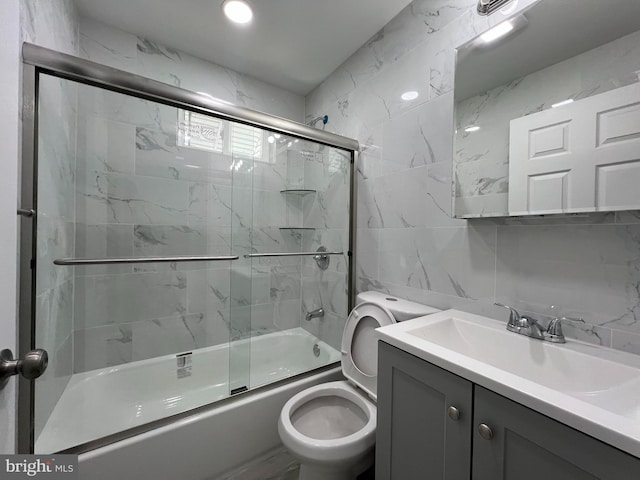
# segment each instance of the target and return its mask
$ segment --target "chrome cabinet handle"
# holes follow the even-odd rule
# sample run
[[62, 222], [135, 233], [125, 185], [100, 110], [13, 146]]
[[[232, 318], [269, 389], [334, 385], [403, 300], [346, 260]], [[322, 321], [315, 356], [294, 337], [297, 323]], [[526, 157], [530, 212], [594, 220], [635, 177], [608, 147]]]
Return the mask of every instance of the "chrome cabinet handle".
[[23, 359], [14, 359], [12, 351], [8, 349], [5, 349], [0, 352], [0, 390], [4, 387], [8, 381], [9, 377], [20, 374], [25, 378], [29, 380], [33, 380], [41, 376], [47, 368], [48, 362], [48, 355], [46, 351], [42, 349], [33, 350], [24, 355]]
[[486, 440], [491, 440], [493, 437], [493, 432], [491, 428], [486, 424], [483, 423], [478, 426], [478, 430], [481, 437]]
[[460, 419], [461, 415], [459, 409], [454, 406], [449, 406], [447, 410], [447, 413], [450, 419], [457, 421]]

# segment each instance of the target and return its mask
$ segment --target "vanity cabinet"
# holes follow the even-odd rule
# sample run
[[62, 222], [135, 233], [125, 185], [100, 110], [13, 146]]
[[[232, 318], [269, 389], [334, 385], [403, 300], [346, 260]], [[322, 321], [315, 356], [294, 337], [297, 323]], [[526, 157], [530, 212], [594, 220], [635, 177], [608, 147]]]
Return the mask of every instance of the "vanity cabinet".
[[[376, 480], [446, 479], [467, 480], [628, 480], [640, 478], [640, 459], [630, 455], [576, 430], [381, 341], [379, 345], [377, 449], [376, 454]], [[449, 406], [457, 408], [460, 414], [459, 419], [448, 417]]]
[[[383, 342], [379, 342], [378, 383], [377, 391], [376, 480], [391, 479], [395, 480], [432, 479], [457, 480], [470, 478], [470, 472], [473, 384], [442, 369], [417, 358]], [[449, 411], [449, 406], [457, 409]]]

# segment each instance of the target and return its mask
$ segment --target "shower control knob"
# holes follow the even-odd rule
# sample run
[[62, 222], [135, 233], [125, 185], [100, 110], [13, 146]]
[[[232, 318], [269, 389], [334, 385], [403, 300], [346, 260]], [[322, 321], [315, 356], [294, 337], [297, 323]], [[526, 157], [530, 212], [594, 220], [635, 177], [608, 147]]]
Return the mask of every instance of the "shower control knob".
[[14, 359], [12, 351], [8, 349], [5, 349], [0, 352], [0, 388], [4, 387], [10, 377], [14, 375], [21, 374], [26, 380], [33, 380], [41, 376], [46, 370], [48, 363], [48, 353], [43, 349], [37, 349], [26, 353], [22, 359]]

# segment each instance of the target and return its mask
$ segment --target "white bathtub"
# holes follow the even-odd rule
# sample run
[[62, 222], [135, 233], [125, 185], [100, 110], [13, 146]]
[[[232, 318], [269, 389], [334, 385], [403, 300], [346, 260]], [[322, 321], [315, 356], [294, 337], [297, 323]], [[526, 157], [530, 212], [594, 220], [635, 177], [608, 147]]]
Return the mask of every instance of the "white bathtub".
[[[178, 379], [176, 355], [171, 355], [78, 374], [73, 376], [36, 442], [36, 453], [49, 453], [75, 446], [223, 399], [228, 397], [230, 357], [233, 368], [242, 367], [240, 380], [230, 387], [245, 386], [252, 388], [271, 383], [339, 360], [339, 352], [301, 328], [297, 328], [240, 341], [193, 351], [191, 375]], [[127, 473], [114, 474], [113, 469], [121, 466], [120, 453], [128, 457], [134, 444], [138, 453], [132, 460], [144, 462], [145, 456], [139, 452], [147, 452], [146, 461], [155, 465], [164, 458], [144, 443], [153, 440], [170, 446], [183, 457], [191, 457], [196, 451], [183, 456], [185, 445], [206, 443], [208, 450], [198, 452], [203, 463], [191, 475], [180, 473], [175, 476], [149, 476], [149, 478], [201, 479], [210, 477], [277, 445], [277, 416], [279, 409], [289, 397], [307, 386], [326, 381], [339, 375], [339, 368], [262, 392], [246, 394], [204, 412], [182, 418], [173, 423], [82, 455], [81, 478], [128, 478]], [[243, 433], [238, 439], [243, 451], [252, 454], [244, 458], [232, 453], [219, 454], [238, 431]], [[265, 437], [257, 428], [266, 428], [270, 444], [244, 447], [247, 436]], [[94, 470], [89, 476], [90, 465], [99, 465], [108, 458], [110, 472]], [[312, 347], [317, 343], [320, 348], [320, 356], [316, 358]], [[201, 476], [203, 466], [208, 466], [211, 473]], [[171, 458], [171, 465], [181, 464], [182, 459]], [[147, 478], [130, 471], [131, 478]], [[228, 424], [234, 417], [241, 425]], [[259, 415], [264, 422], [255, 422], [255, 415]], [[187, 465], [192, 466], [196, 460], [192, 459]], [[276, 443], [271, 440], [275, 431]]]

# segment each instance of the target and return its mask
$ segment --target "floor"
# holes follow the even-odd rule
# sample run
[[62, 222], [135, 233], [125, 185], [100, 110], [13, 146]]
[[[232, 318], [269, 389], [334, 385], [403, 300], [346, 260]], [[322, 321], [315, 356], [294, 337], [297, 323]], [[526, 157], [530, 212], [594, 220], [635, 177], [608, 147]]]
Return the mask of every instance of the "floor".
[[[299, 465], [283, 446], [266, 454], [234, 470], [212, 480], [298, 480]], [[373, 466], [371, 469], [359, 476], [357, 480], [375, 480]]]

